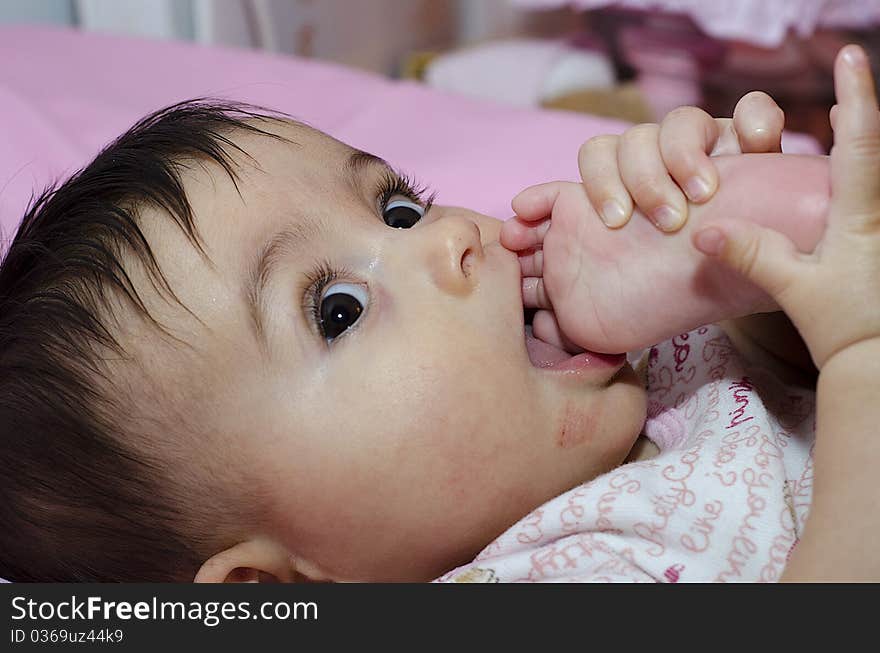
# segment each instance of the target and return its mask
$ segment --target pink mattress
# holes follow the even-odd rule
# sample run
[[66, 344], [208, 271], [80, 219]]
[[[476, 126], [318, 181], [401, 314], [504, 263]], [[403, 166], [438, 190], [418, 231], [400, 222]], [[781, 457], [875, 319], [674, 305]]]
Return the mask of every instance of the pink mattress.
[[[578, 179], [576, 155], [580, 143], [595, 134], [622, 131], [624, 123], [573, 113], [523, 109], [443, 93], [412, 82], [397, 81], [328, 64], [246, 50], [209, 48], [192, 44], [131, 39], [61, 29], [9, 26], [0, 28], [0, 196], [0, 225], [4, 239], [11, 237], [32, 192], [84, 165], [102, 146], [148, 112], [180, 100], [200, 96], [220, 96], [259, 104], [288, 113], [356, 147], [378, 154], [438, 192], [438, 202], [461, 205], [504, 219], [510, 215], [509, 199], [525, 186], [554, 179]], [[789, 150], [816, 151], [814, 141], [794, 135], [789, 142]]]

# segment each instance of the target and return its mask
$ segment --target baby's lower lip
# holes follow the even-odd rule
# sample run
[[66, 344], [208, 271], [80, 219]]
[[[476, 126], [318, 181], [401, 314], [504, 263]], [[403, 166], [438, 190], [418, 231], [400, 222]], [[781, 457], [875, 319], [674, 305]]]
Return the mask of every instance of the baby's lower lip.
[[575, 354], [568, 353], [556, 346], [537, 339], [533, 336], [531, 325], [525, 325], [525, 332], [526, 349], [531, 363], [536, 368], [549, 371], [574, 373], [597, 370], [619, 370], [626, 362], [626, 353], [610, 354], [595, 352], [588, 350]]
[[626, 353], [614, 354], [606, 354], [587, 351], [576, 355], [568, 359], [553, 365], [545, 369], [562, 372], [575, 372], [590, 369], [618, 369], [626, 363]]

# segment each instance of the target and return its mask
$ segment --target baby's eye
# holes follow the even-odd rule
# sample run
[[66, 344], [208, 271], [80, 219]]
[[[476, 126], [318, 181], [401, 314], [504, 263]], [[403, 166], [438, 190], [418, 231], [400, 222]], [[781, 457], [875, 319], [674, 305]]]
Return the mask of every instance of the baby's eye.
[[383, 219], [389, 227], [396, 228], [410, 228], [416, 224], [425, 214], [425, 209], [418, 204], [410, 200], [404, 199], [393, 199], [385, 207], [383, 213]]
[[339, 283], [326, 288], [322, 294], [319, 310], [321, 331], [326, 341], [332, 341], [356, 323], [369, 300], [365, 288], [359, 285], [346, 283]]

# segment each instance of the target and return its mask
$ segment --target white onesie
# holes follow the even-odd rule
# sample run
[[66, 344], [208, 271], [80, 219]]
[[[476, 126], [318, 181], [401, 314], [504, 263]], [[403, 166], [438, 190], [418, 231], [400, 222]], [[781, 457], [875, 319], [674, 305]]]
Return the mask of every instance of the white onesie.
[[649, 460], [626, 464], [554, 498], [519, 521], [485, 548], [473, 562], [446, 573], [437, 582], [559, 582], [624, 581], [693, 582], [725, 581], [744, 582], [777, 581], [802, 529], [810, 506], [813, 474], [812, 452], [815, 430], [815, 391], [785, 384], [768, 370], [741, 357], [721, 327], [709, 324], [630, 356], [647, 383], [648, 415], [642, 432], [660, 448], [660, 454]]

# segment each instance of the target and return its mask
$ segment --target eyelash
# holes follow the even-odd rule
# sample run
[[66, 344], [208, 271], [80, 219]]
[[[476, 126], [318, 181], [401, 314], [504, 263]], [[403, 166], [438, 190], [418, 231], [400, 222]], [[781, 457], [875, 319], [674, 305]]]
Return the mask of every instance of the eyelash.
[[380, 179], [376, 191], [379, 210], [381, 214], [393, 196], [399, 195], [423, 206], [426, 213], [431, 209], [437, 193], [431, 192], [426, 201], [422, 198], [431, 191], [426, 186], [420, 185], [410, 176], [406, 174], [385, 170]]
[[[306, 276], [306, 290], [304, 294], [303, 311], [312, 317], [312, 325], [323, 338], [320, 311], [322, 295], [325, 289], [335, 281], [342, 278], [352, 278], [352, 273], [346, 269], [335, 266], [329, 260], [323, 259]], [[430, 191], [426, 186], [420, 185], [409, 175], [385, 170], [382, 175], [375, 190], [380, 217], [393, 196], [402, 196], [424, 207], [425, 215], [431, 209], [437, 193], [431, 192], [426, 201], [422, 199]]]
[[325, 289], [337, 279], [350, 277], [351, 273], [347, 269], [334, 266], [331, 262], [325, 259], [319, 262], [306, 276], [306, 291], [304, 295], [304, 302], [303, 309], [306, 314], [312, 316], [311, 325], [316, 329], [319, 336], [324, 337], [321, 321], [320, 311], [322, 295]]

